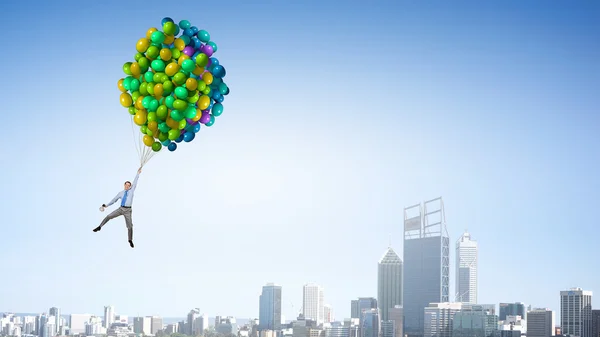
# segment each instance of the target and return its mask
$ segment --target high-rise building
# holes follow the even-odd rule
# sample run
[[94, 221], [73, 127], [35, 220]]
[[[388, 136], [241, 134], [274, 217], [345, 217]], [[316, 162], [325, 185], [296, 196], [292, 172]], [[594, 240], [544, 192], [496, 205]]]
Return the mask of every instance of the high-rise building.
[[592, 310], [592, 337], [600, 337], [600, 310]]
[[163, 329], [163, 321], [162, 317], [156, 316], [152, 316], [151, 318], [150, 316], [151, 324], [151, 334], [155, 335], [160, 331]]
[[526, 314], [525, 307], [524, 303], [518, 302], [514, 303], [499, 303], [499, 321], [505, 321], [507, 316], [519, 316], [523, 319], [526, 319]]
[[351, 318], [360, 318], [359, 309], [359, 301], [357, 300], [351, 300]]
[[380, 337], [380, 317], [378, 309], [366, 309], [361, 312], [360, 325], [360, 337]]
[[583, 337], [592, 337], [592, 291], [586, 291], [579, 288], [571, 288], [570, 290], [562, 291], [560, 292], [561, 300], [561, 325], [563, 335], [569, 335]]
[[200, 335], [204, 335], [204, 333], [209, 327], [209, 322], [207, 314], [204, 313], [194, 319], [193, 326], [193, 332], [194, 336]]
[[323, 288], [315, 283], [310, 283], [303, 286], [303, 312], [305, 319], [309, 320], [308, 319], [316, 321], [318, 325], [322, 324], [324, 320], [324, 295]]
[[276, 330], [280, 329], [282, 316], [281, 310], [282, 300], [282, 287], [273, 283], [269, 283], [262, 287], [262, 292], [259, 298], [259, 330]]
[[388, 312], [388, 322], [393, 322], [394, 333], [394, 337], [404, 337], [404, 328], [403, 330], [404, 314], [403, 308], [401, 305], [397, 305], [394, 307], [389, 309]]
[[56, 335], [60, 330], [61, 325], [62, 327], [61, 320], [61, 316], [60, 309], [55, 307], [53, 307], [49, 309], [49, 315], [54, 317], [54, 324]]
[[134, 317], [133, 324], [134, 333], [136, 334], [149, 335], [151, 334], [152, 325], [151, 324], [151, 317]]
[[104, 327], [108, 329], [115, 321], [115, 311], [114, 306], [110, 305], [104, 307]]
[[378, 264], [378, 293], [377, 302], [381, 316], [381, 320], [385, 321], [389, 320], [388, 310], [398, 305], [402, 305], [402, 270], [403, 266], [400, 258], [390, 246], [380, 260]]
[[452, 337], [452, 320], [455, 314], [463, 308], [462, 303], [448, 302], [443, 303], [432, 303], [424, 309], [424, 337]]
[[197, 335], [197, 332], [195, 328], [194, 330], [194, 323], [196, 319], [200, 314], [200, 309], [198, 308], [194, 308], [196, 309], [192, 309], [188, 314], [187, 319], [186, 325], [185, 323], [185, 332], [183, 332], [184, 330], [179, 330], [181, 331], [185, 334], [190, 335], [188, 336], [193, 336]]
[[495, 305], [477, 305], [462, 303], [462, 309], [458, 312], [455, 313], [452, 319], [452, 337], [491, 337], [495, 336], [498, 329], [498, 316], [495, 315]]
[[456, 302], [469, 303], [477, 303], [477, 296], [478, 280], [477, 276], [478, 254], [478, 246], [477, 242], [471, 239], [471, 235], [466, 231], [456, 242], [456, 282], [455, 286], [456, 292]]
[[335, 322], [335, 321], [331, 323], [331, 326], [326, 328], [325, 331], [325, 337], [350, 337], [350, 327], [344, 325], [340, 322]]
[[409, 207], [404, 209], [404, 236], [403, 305], [405, 318], [404, 327], [404, 333], [410, 337], [418, 337], [423, 336], [425, 323], [424, 310], [431, 303], [440, 303], [449, 302], [449, 237], [446, 224], [442, 197]]
[[548, 337], [555, 336], [555, 312], [549, 309], [543, 309], [539, 308], [528, 311], [527, 316], [527, 337]]
[[333, 322], [333, 316], [332, 309], [331, 305], [327, 304], [325, 304], [324, 307], [324, 323], [329, 323]]

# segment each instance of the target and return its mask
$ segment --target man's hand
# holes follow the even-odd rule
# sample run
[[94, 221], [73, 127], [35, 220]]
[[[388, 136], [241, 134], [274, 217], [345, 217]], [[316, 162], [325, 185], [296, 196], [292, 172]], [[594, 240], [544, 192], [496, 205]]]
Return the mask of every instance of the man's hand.
[[142, 169], [141, 167], [140, 167], [137, 172], [139, 175], [141, 173]]

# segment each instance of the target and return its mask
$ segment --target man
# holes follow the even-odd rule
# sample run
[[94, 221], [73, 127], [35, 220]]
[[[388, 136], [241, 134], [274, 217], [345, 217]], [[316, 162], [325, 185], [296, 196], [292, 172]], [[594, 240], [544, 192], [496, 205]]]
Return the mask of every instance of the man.
[[122, 215], [124, 216], [128, 233], [128, 241], [131, 247], [134, 248], [133, 239], [132, 209], [131, 207], [138, 179], [141, 172], [141, 167], [137, 170], [137, 174], [132, 184], [131, 182], [127, 181], [124, 184], [124, 190], [120, 192], [107, 204], [102, 204], [101, 210], [114, 204], [117, 200], [121, 199], [120, 207], [105, 217], [99, 226], [92, 230], [97, 233], [110, 220]]

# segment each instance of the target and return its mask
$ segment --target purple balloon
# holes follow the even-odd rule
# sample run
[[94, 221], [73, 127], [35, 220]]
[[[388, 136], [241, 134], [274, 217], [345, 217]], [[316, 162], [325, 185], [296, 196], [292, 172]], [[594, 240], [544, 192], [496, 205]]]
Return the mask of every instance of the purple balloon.
[[180, 135], [184, 135], [186, 131], [185, 130], [181, 130], [180, 133]]
[[186, 46], [183, 51], [183, 53], [189, 56], [192, 56], [194, 54], [194, 50], [193, 47], [189, 46]]
[[209, 122], [210, 120], [210, 115], [208, 110], [203, 110], [202, 113], [202, 115], [199, 121], [201, 122], [199, 123], [205, 124]]
[[214, 51], [212, 46], [210, 45], [205, 45], [204, 48], [203, 52], [209, 57], [211, 57], [213, 55]]
[[191, 119], [187, 118], [186, 119], [187, 124], [191, 124], [195, 122]]

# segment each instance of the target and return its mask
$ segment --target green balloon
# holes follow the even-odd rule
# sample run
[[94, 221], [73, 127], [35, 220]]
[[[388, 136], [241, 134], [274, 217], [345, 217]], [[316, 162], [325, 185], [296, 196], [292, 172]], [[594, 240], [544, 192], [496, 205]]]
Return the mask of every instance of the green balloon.
[[188, 93], [186, 89], [182, 87], [177, 87], [175, 90], [175, 94], [178, 98], [182, 99], [187, 98], [187, 95]]
[[134, 92], [138, 90], [139, 90], [140, 86], [140, 81], [136, 79], [132, 79], [131, 82], [129, 86], [131, 91]]
[[173, 76], [173, 80], [176, 84], [181, 85], [187, 80], [187, 76], [181, 72], [178, 72]]
[[168, 132], [169, 128], [167, 126], [167, 130], [159, 133], [158, 139], [162, 142], [168, 139], [168, 134], [165, 132]]
[[165, 104], [169, 109], [173, 109], [174, 108], [173, 104], [175, 100], [176, 99], [172, 96], [167, 96], [165, 100]]
[[144, 78], [145, 82], [152, 82], [153, 78], [153, 72], [149, 71], [144, 74]]
[[[160, 50], [157, 46], [153, 45], [147, 49], [146, 54], [150, 59], [156, 59], [158, 56], [160, 52]], [[160, 44], [159, 45], [160, 47]]]
[[135, 115], [136, 111], [135, 107], [132, 106], [128, 108], [128, 112], [132, 115]]
[[196, 93], [187, 99], [188, 103], [194, 104], [195, 103], [199, 100], [199, 95], [197, 95], [197, 91]]
[[171, 48], [172, 56], [172, 58], [178, 60], [181, 55], [181, 51], [179, 49], [175, 48]]
[[187, 106], [189, 107], [185, 109], [184, 113], [185, 117], [191, 119], [195, 117], [197, 112], [195, 107], [193, 106]]
[[[153, 70], [156, 72], [160, 72], [164, 71], [166, 66], [163, 60], [159, 59], [155, 59], [157, 60], [152, 61], [151, 65]], [[152, 76], [156, 75], [151, 73], [152, 75]]]
[[167, 106], [163, 105], [160, 105], [157, 109], [156, 113], [156, 117], [161, 120], [163, 121], [166, 120], [166, 119], [168, 115], [168, 110]]
[[164, 82], [169, 81], [170, 83], [169, 79], [169, 76], [164, 73], [160, 73], [160, 80], [155, 82]]
[[148, 128], [147, 129], [146, 135], [147, 134], [149, 136], [153, 136], [154, 132]]
[[140, 128], [141, 133], [146, 134], [148, 129], [146, 125], [142, 125]]
[[187, 123], [185, 119], [181, 119], [183, 120], [179, 121], [179, 130], [183, 130], [187, 125]]
[[163, 28], [164, 34], [171, 35], [175, 35], [176, 27], [174, 23], [172, 22], [166, 22], [163, 24]]
[[198, 87], [197, 89], [202, 92], [207, 86], [205, 82], [203, 80], [199, 80], [198, 83]]
[[162, 74], [158, 72], [153, 74], [153, 82], [160, 83], [165, 82], [161, 80], [161, 77], [163, 77], [159, 74]]
[[142, 96], [140, 95], [142, 94], [138, 91], [134, 91], [132, 94], [132, 98], [133, 102], [137, 101], [138, 97]]
[[183, 101], [183, 100], [178, 99], [174, 101], [173, 105], [174, 109], [180, 110], [184, 110], [186, 109], [188, 105], [187, 102]]
[[151, 34], [151, 41], [159, 44], [163, 43], [165, 39], [165, 35], [160, 31], [156, 31]]
[[195, 60], [197, 65], [200, 67], [204, 67], [208, 64], [209, 58], [206, 54], [202, 53], [201, 53], [197, 55]]
[[142, 106], [147, 109], [152, 98], [151, 96], [147, 96], [143, 98], [142, 102]]
[[154, 95], [154, 87], [155, 83], [153, 82], [148, 82], [146, 86], [146, 89], [149, 95]]
[[132, 73], [130, 69], [132, 62], [127, 62], [123, 65], [123, 69], [124, 73], [128, 75], [132, 75]]
[[163, 90], [165, 94], [169, 94], [173, 92], [173, 83], [170, 81], [168, 80], [163, 82]]
[[154, 98], [153, 97], [148, 106], [148, 110], [150, 113], [154, 113], [155, 119], [156, 117], [156, 113], [155, 113], [159, 105], [158, 100], [157, 100]]
[[211, 90], [210, 86], [206, 86], [202, 91], [203, 94], [208, 95], [210, 94]]
[[205, 30], [200, 30], [197, 34], [197, 35], [201, 42], [206, 43], [210, 41], [210, 34]]
[[135, 54], [134, 57], [134, 58], [136, 62], [139, 61], [140, 57], [141, 58], [145, 56], [141, 53], [139, 52]]
[[191, 59], [186, 59], [182, 64], [182, 69], [186, 71], [191, 72], [195, 69], [196, 65]]
[[[158, 120], [157, 119], [157, 112], [149, 112], [147, 116], [147, 121], [149, 122]], [[158, 101], [155, 102], [158, 103]]]
[[180, 130], [172, 129], [168, 131], [168, 139], [172, 140], [176, 140], [179, 136], [180, 134]]
[[131, 81], [134, 80], [130, 77], [126, 77], [123, 82], [123, 86], [126, 90], [130, 90], [130, 87]]
[[145, 57], [142, 56], [142, 57], [137, 60], [138, 63], [140, 67], [141, 72], [144, 73], [148, 70], [150, 65], [150, 61]]
[[213, 50], [213, 53], [218, 51], [216, 50], [218, 49], [216, 43], [215, 43], [212, 41], [211, 41], [207, 43], [208, 45], [212, 46]]
[[142, 96], [144, 96], [148, 95], [147, 86], [148, 83], [144, 82], [143, 81], [140, 85], [139, 91]]
[[162, 147], [162, 144], [159, 142], [154, 142], [152, 145], [152, 150], [156, 152], [160, 151]]

